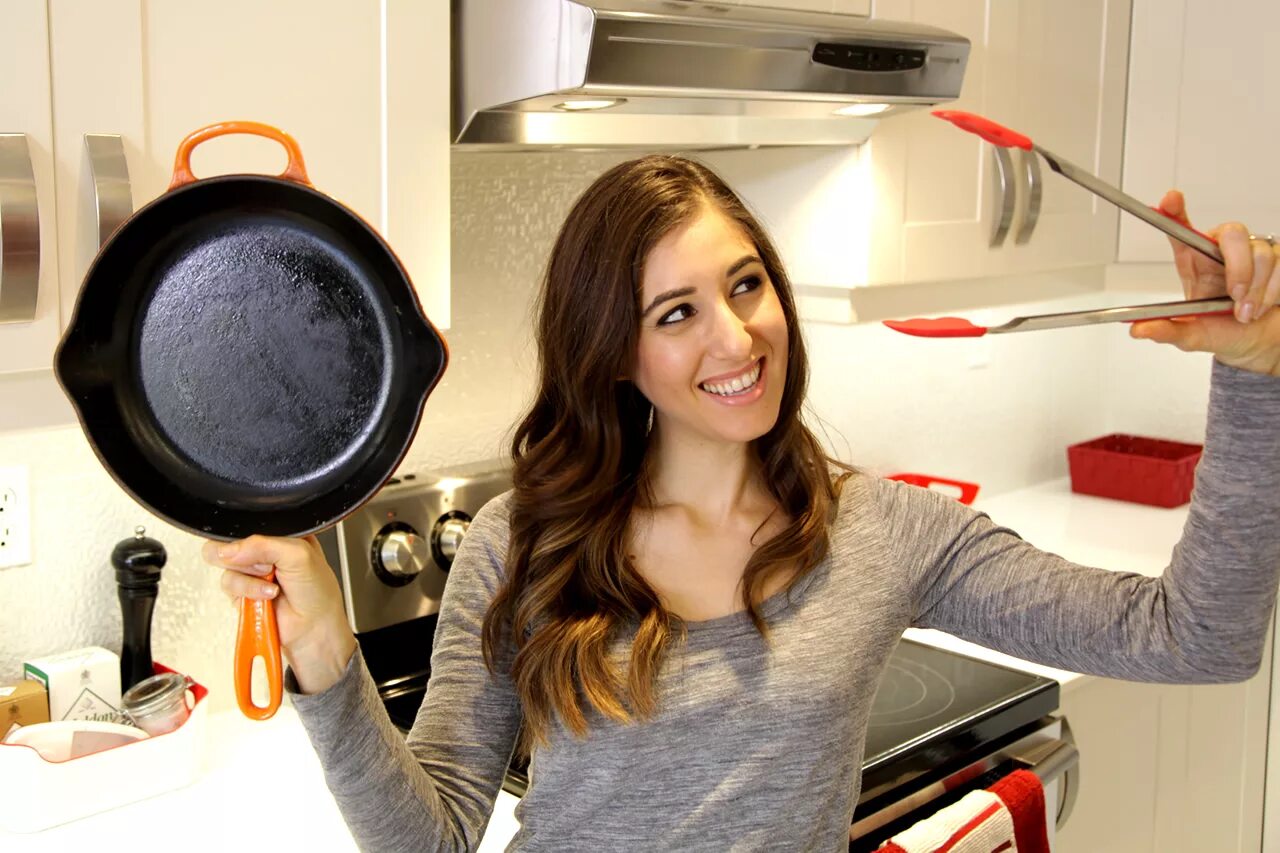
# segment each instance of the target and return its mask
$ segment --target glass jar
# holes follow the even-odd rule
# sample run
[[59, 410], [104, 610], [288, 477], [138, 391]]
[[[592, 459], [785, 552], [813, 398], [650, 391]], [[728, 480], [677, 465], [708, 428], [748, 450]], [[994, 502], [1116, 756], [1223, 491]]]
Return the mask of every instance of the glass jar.
[[125, 692], [121, 699], [122, 710], [135, 725], [153, 736], [163, 734], [178, 728], [185, 722], [190, 713], [186, 696], [187, 691], [192, 683], [190, 679], [178, 673], [169, 672], [152, 676], [139, 682]]

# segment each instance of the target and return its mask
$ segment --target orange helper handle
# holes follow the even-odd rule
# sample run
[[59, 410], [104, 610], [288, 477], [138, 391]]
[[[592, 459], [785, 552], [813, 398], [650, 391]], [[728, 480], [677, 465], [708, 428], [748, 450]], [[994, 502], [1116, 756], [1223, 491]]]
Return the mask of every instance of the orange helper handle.
[[277, 141], [285, 148], [288, 158], [286, 169], [277, 177], [311, 187], [300, 148], [294, 138], [280, 129], [262, 123], [249, 121], [229, 121], [206, 126], [191, 133], [181, 142], [176, 154], [173, 174], [168, 189], [173, 190], [198, 180], [191, 170], [190, 160], [192, 152], [199, 144], [220, 136], [232, 134], [244, 134], [260, 136]]
[[[283, 686], [283, 677], [280, 642], [273, 601], [244, 597], [240, 603], [240, 616], [235, 648], [234, 679], [236, 698], [240, 709], [247, 718], [262, 721], [273, 716], [281, 705]], [[267, 706], [255, 705], [252, 696], [253, 660], [259, 656], [263, 657], [269, 692]], [[275, 582], [275, 567], [265, 578], [267, 582]]]

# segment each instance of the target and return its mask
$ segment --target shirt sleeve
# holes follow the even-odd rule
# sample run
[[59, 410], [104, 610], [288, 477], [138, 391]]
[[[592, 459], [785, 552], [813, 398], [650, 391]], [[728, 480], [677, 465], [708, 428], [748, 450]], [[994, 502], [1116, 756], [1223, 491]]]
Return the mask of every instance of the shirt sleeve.
[[479, 846], [513, 750], [520, 720], [519, 703], [509, 676], [510, 657], [499, 655], [497, 672], [491, 675], [481, 656], [481, 628], [487, 608], [502, 581], [508, 531], [505, 496], [488, 503], [476, 516], [462, 542], [446, 583], [431, 655], [431, 674], [422, 706], [406, 741], [392, 724], [358, 649], [338, 682], [319, 694], [301, 695], [291, 671], [286, 674], [286, 688], [324, 768], [326, 781], [360, 849], [381, 851], [474, 850]]
[[1259, 669], [1280, 570], [1280, 380], [1231, 368], [1214, 361], [1205, 444], [1184, 531], [1163, 574], [1155, 578], [1083, 566], [1038, 549], [984, 515], [935, 492], [885, 480], [872, 486], [888, 526], [889, 546], [906, 569], [915, 626], [938, 629], [1012, 655], [1070, 671], [1141, 681], [1200, 683], [1246, 680]]

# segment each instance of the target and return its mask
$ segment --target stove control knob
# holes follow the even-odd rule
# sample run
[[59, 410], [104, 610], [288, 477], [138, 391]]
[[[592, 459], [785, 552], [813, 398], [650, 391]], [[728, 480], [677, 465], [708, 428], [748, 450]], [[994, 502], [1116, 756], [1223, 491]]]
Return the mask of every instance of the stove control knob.
[[376, 545], [377, 565], [394, 578], [408, 580], [416, 576], [429, 562], [431, 557], [429, 546], [412, 528], [388, 531], [380, 535]]
[[444, 515], [436, 522], [431, 535], [431, 549], [437, 563], [448, 572], [470, 524], [471, 518], [465, 512], [453, 511]]

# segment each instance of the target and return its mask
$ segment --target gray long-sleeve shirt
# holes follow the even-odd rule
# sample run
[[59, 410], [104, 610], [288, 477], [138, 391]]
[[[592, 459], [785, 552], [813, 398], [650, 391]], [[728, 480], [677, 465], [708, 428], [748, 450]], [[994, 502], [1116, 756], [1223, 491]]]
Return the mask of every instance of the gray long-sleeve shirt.
[[[643, 723], [624, 725], [593, 715], [588, 738], [578, 740], [558, 725], [532, 758], [530, 787], [516, 812], [523, 825], [511, 844], [517, 850], [844, 850], [858, 788], [868, 716], [881, 674], [905, 627], [935, 627], [1004, 652], [1072, 671], [1148, 681], [1217, 682], [1246, 679], [1259, 665], [1280, 571], [1280, 381], [1214, 364], [1205, 449], [1185, 530], [1162, 578], [1080, 566], [1035, 548], [982, 514], [929, 490], [861, 475], [845, 483], [827, 557], [791, 589], [763, 602], [773, 639], [767, 645], [742, 613], [688, 625], [687, 640], [673, 649], [659, 679], [660, 713]], [[478, 514], [464, 540], [447, 585], [431, 659], [432, 673], [425, 700], [406, 743], [390, 722], [358, 652], [337, 684], [317, 695], [292, 697], [357, 843], [367, 850], [474, 850], [481, 838], [516, 737], [520, 708], [509, 677], [489, 674], [481, 660], [480, 629], [488, 603], [502, 580], [508, 536], [507, 501], [500, 497]]]

